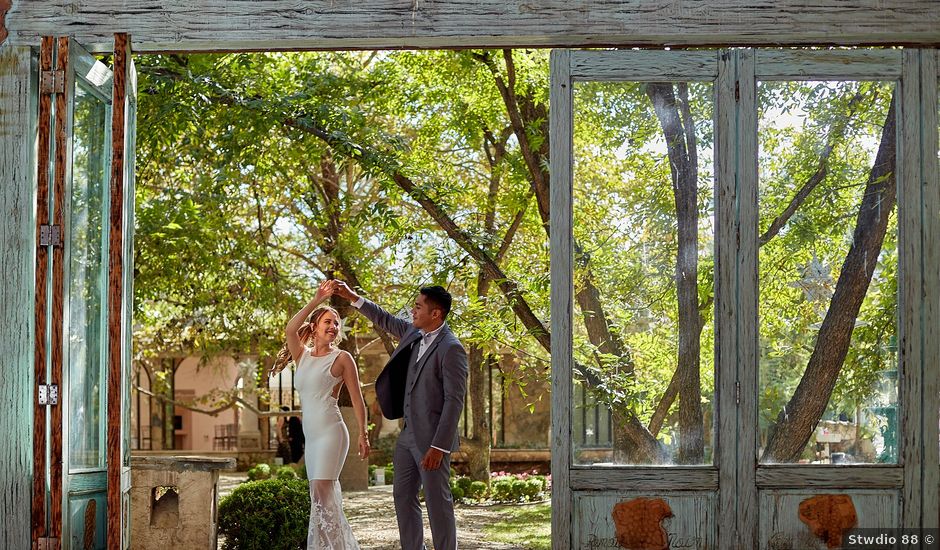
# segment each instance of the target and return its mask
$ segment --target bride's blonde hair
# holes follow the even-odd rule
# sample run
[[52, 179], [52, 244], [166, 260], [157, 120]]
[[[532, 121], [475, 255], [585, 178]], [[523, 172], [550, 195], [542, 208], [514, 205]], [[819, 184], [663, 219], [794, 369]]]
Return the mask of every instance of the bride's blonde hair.
[[[313, 311], [308, 318], [308, 320], [301, 325], [297, 332], [299, 340], [304, 347], [311, 347], [314, 343], [314, 333], [316, 325], [324, 314], [331, 311], [337, 318], [340, 324], [340, 328], [335, 339], [332, 343], [336, 344], [342, 339], [342, 321], [337, 310], [329, 306], [320, 306]], [[269, 376], [275, 375], [288, 366], [293, 361], [286, 342], [278, 353], [274, 364], [269, 371]]]

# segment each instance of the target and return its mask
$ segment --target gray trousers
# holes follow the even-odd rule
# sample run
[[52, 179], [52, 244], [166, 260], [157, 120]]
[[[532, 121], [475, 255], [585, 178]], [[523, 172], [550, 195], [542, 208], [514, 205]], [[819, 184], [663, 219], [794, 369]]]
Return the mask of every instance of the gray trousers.
[[417, 447], [410, 429], [406, 426], [398, 439], [393, 458], [394, 473], [393, 492], [402, 550], [425, 550], [421, 505], [418, 498], [419, 490], [423, 485], [433, 543], [434, 550], [457, 550], [456, 529], [452, 496], [449, 485], [450, 469], [450, 454], [446, 452], [439, 468], [432, 471], [422, 470], [421, 463], [425, 455]]

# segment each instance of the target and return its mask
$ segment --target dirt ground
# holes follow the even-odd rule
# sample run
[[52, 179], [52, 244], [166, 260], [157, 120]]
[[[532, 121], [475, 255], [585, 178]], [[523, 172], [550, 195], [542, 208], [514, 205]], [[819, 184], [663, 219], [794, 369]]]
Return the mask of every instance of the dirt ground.
[[[400, 546], [398, 538], [391, 486], [377, 486], [365, 491], [344, 492], [344, 508], [354, 533], [360, 543], [362, 550], [399, 550]], [[503, 516], [494, 508], [458, 505], [455, 510], [458, 534], [458, 547], [463, 550], [519, 550], [523, 547], [508, 544], [484, 541], [483, 526], [500, 520]], [[232, 491], [232, 489], [247, 478], [245, 473], [221, 473], [218, 493], [220, 499]], [[426, 512], [424, 518], [426, 543], [428, 548], [432, 548]]]

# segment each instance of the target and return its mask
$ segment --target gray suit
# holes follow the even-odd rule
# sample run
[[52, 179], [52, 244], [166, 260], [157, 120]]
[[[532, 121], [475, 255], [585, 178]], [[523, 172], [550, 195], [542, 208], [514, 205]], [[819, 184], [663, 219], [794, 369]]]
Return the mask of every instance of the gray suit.
[[446, 324], [421, 357], [417, 359], [422, 333], [410, 323], [396, 317], [370, 301], [365, 299], [359, 311], [380, 328], [398, 337], [401, 341], [376, 381], [375, 390], [384, 415], [389, 419], [404, 418], [405, 426], [397, 442], [393, 460], [395, 472], [393, 491], [401, 541], [403, 550], [420, 550], [425, 547], [418, 492], [423, 485], [435, 550], [456, 550], [456, 528], [449, 482], [450, 470], [450, 454], [446, 453], [439, 469], [430, 472], [421, 468], [421, 461], [431, 446], [455, 452], [459, 445], [457, 426], [463, 408], [468, 372], [467, 355], [462, 345]]

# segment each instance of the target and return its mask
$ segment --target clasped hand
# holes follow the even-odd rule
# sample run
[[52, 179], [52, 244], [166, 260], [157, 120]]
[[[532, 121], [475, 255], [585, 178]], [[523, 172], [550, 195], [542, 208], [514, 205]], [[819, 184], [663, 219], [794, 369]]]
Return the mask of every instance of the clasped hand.
[[320, 283], [317, 293], [317, 299], [321, 301], [332, 295], [337, 295], [351, 302], [357, 301], [358, 297], [349, 287], [344, 281], [333, 279], [327, 279]]

